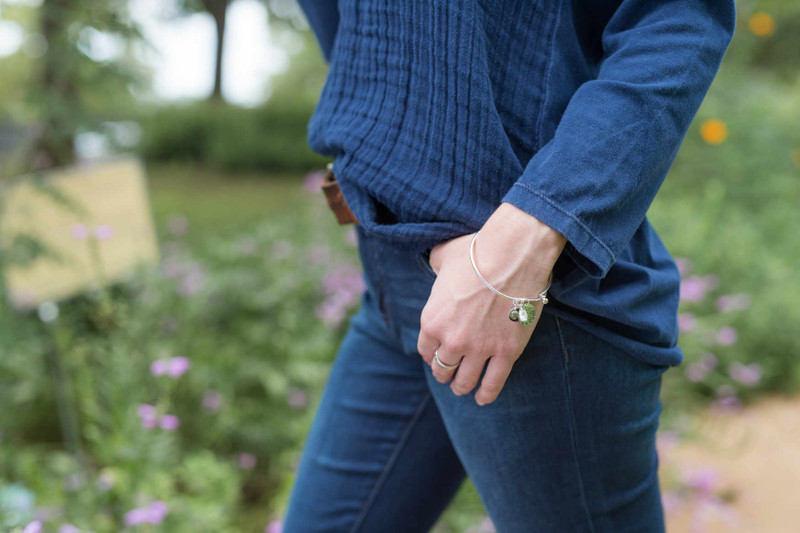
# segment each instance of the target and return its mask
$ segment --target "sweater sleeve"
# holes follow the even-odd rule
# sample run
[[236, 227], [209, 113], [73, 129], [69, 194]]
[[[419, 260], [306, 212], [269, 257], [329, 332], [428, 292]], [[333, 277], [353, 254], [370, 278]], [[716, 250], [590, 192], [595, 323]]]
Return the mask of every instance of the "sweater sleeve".
[[641, 224], [718, 69], [732, 37], [735, 25], [734, 0], [623, 0], [606, 25], [601, 36], [603, 53], [597, 77], [582, 84], [572, 96], [551, 139], [529, 160], [517, 182], [505, 194], [502, 201], [515, 205], [561, 233], [568, 239], [564, 252], [590, 277], [603, 278]]
[[320, 46], [325, 61], [329, 63], [332, 49], [339, 23], [339, 16], [337, 0], [298, 0], [299, 5], [304, 13], [313, 32]]

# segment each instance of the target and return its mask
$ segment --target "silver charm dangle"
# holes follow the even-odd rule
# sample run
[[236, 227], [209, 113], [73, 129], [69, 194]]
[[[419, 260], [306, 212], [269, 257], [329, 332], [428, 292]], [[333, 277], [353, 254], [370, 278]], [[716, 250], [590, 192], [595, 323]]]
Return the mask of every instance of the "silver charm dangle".
[[531, 304], [525, 299], [513, 299], [513, 306], [509, 313], [509, 319], [512, 321], [518, 322], [523, 325], [529, 325], [532, 321], [532, 317], [535, 316], [535, 310]]
[[514, 305], [509, 314], [509, 319], [525, 326], [531, 325], [533, 322], [536, 314], [535, 307], [527, 299], [513, 299]]

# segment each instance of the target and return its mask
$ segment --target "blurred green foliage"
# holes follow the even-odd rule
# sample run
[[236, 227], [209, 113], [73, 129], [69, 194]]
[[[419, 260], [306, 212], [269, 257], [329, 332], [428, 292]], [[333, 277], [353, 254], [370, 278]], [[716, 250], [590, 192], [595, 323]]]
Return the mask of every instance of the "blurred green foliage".
[[261, 170], [282, 171], [304, 171], [324, 165], [327, 160], [311, 151], [306, 141], [306, 126], [312, 110], [305, 106], [291, 101], [282, 106], [272, 99], [268, 105], [255, 109], [246, 109], [219, 102], [199, 102], [181, 106], [172, 106], [155, 110], [142, 118], [143, 136], [141, 151], [147, 160], [162, 162], [187, 162], [223, 171]]
[[[136, 105], [133, 92], [149, 82], [146, 68], [134, 58], [131, 48], [141, 41], [140, 30], [129, 16], [127, 0], [112, 0], [101, 2], [90, 0], [43, 0], [38, 3], [3, 3], [0, 16], [19, 25], [25, 33], [25, 41], [18, 51], [0, 61], [0, 88], [5, 89], [0, 95], [0, 121], [29, 126], [28, 141], [19, 152], [1, 154], [3, 167], [11, 167], [4, 173], [57, 166], [72, 162], [74, 158], [73, 142], [77, 133], [96, 129], [102, 121], [116, 119], [131, 113]], [[118, 52], [107, 57], [95, 47], [97, 36], [103, 36]], [[13, 156], [17, 158], [12, 166], [8, 159]]]
[[[360, 277], [354, 252], [341, 228], [326, 224], [329, 212], [320, 196], [295, 206], [295, 215], [282, 222], [271, 220], [250, 228], [247, 234], [206, 236], [199, 241], [188, 238], [192, 229], [182, 217], [170, 216], [162, 228], [164, 241], [162, 266], [158, 272], [142, 272], [108, 291], [76, 298], [61, 304], [59, 319], [43, 327], [35, 317], [0, 307], [0, 395], [3, 405], [0, 448], [0, 488], [15, 480], [35, 491], [38, 507], [56, 506], [50, 519], [100, 533], [123, 530], [125, 513], [154, 499], [169, 502], [169, 511], [161, 527], [168, 532], [253, 530], [242, 508], [260, 508], [267, 514], [271, 497], [293, 468], [297, 443], [301, 440], [333, 353], [345, 326], [344, 318], [358, 301], [357, 294], [345, 295], [340, 320], [321, 323], [317, 306], [329, 296], [321, 285], [324, 274], [339, 271]], [[76, 457], [62, 451], [54, 383], [46, 355], [54, 349], [58, 353], [77, 407], [83, 452]], [[178, 431], [146, 427], [140, 405], [152, 405], [158, 413], [178, 416]], [[186, 356], [192, 366], [180, 377], [153, 374], [153, 363]]]

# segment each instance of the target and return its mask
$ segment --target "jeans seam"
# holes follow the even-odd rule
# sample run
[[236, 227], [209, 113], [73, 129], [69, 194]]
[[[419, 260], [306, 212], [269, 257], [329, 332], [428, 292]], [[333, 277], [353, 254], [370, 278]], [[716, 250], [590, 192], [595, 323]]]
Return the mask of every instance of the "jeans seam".
[[[569, 375], [570, 368], [566, 360], [563, 362], [564, 374], [565, 390], [567, 398], [567, 409], [569, 418], [570, 434], [570, 438], [573, 454], [574, 463], [577, 474], [580, 490], [580, 495], [586, 515], [589, 527], [591, 533], [595, 532], [592, 516], [589, 508], [584, 486], [578, 455], [577, 432], [572, 405], [571, 389]], [[562, 331], [557, 317], [555, 317], [559, 337], [564, 353], [568, 353]]]
[[356, 533], [365, 519], [367, 514], [374, 502], [388, 475], [409, 437], [411, 431], [421, 416], [423, 411], [430, 401], [432, 394], [428, 391], [406, 427], [397, 444], [367, 499], [361, 512], [357, 518], [351, 530], [351, 533]]
[[555, 321], [558, 332], [562, 347], [562, 350], [566, 364], [568, 365], [570, 360], [568, 348], [566, 346], [558, 317], [554, 316]]

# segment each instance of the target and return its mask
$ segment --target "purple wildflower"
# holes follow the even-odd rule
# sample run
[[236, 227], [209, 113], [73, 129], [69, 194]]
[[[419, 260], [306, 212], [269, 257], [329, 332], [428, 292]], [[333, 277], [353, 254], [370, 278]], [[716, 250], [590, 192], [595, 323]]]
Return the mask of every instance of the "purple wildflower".
[[190, 362], [188, 358], [184, 356], [177, 356], [179, 357], [174, 357], [169, 360], [167, 366], [167, 372], [171, 378], [177, 378], [184, 374], [188, 370], [190, 366]]
[[239, 467], [245, 470], [252, 470], [257, 464], [257, 458], [252, 454], [243, 452], [237, 455], [237, 460]]
[[108, 225], [100, 225], [94, 228], [94, 234], [97, 240], [103, 241], [110, 240], [114, 235], [114, 230], [112, 226]]
[[756, 363], [745, 365], [739, 362], [733, 362], [728, 369], [729, 374], [731, 378], [746, 386], [753, 386], [759, 383], [761, 379], [761, 366]]
[[334, 300], [325, 300], [317, 305], [315, 309], [316, 316], [323, 322], [326, 327], [332, 328], [339, 324], [346, 317], [346, 309]]
[[42, 525], [40, 520], [34, 520], [26, 525], [23, 529], [21, 533], [40, 533], [42, 530]]
[[168, 507], [166, 503], [162, 501], [152, 501], [147, 506], [133, 509], [125, 514], [124, 519], [126, 525], [130, 526], [144, 524], [150, 524], [157, 525], [161, 523], [168, 512]]
[[159, 500], [155, 500], [150, 503], [148, 507], [152, 514], [156, 515], [160, 515], [162, 518], [168, 514], [168, 506], [166, 502]]
[[84, 240], [88, 238], [89, 234], [89, 230], [87, 226], [83, 224], [73, 224], [70, 229], [70, 234], [74, 240]]
[[716, 486], [718, 481], [718, 472], [712, 468], [700, 468], [698, 469], [692, 469], [682, 472], [683, 483], [687, 486], [702, 494], [711, 494]]
[[61, 525], [58, 531], [58, 533], [80, 533], [80, 530], [75, 526], [71, 524], [66, 523]]
[[265, 529], [265, 533], [281, 533], [283, 529], [283, 523], [279, 520], [273, 520], [267, 525]]
[[333, 270], [322, 280], [323, 290], [328, 297], [316, 307], [317, 317], [328, 327], [337, 326], [346, 316], [347, 309], [357, 304], [360, 296], [366, 288], [362, 272], [358, 269], [346, 265]]
[[313, 171], [306, 174], [304, 178], [304, 188], [309, 192], [321, 192], [321, 187], [325, 173], [318, 171]]
[[151, 374], [155, 376], [163, 375], [167, 372], [168, 364], [167, 360], [162, 359], [158, 359], [151, 364], [150, 369]]
[[718, 331], [716, 339], [718, 344], [725, 346], [729, 346], [734, 344], [737, 340], [738, 336], [737, 332], [734, 328], [729, 326], [725, 326]]
[[165, 414], [160, 418], [159, 425], [162, 429], [169, 431], [175, 431], [179, 426], [179, 420], [177, 416], [170, 414]]
[[127, 512], [124, 516], [124, 521], [126, 525], [131, 526], [143, 524], [150, 523], [150, 514], [148, 508], [136, 508]]
[[158, 420], [157, 411], [155, 406], [148, 404], [139, 404], [137, 408], [137, 412], [141, 420], [141, 425], [146, 429], [151, 429], [157, 426]]
[[681, 281], [680, 286], [680, 299], [690, 302], [697, 302], [702, 301], [708, 288], [705, 278], [698, 276], [691, 276]]

